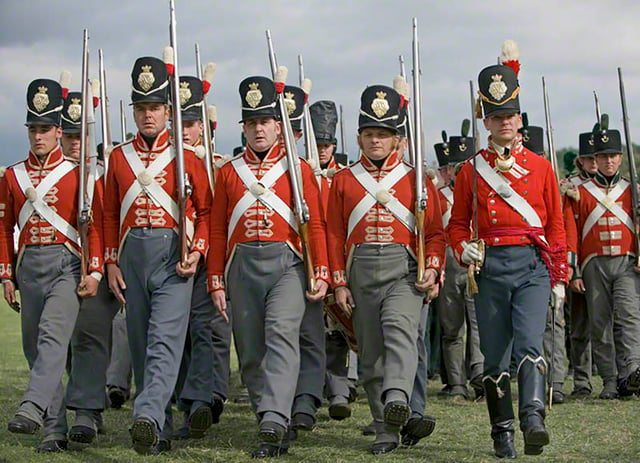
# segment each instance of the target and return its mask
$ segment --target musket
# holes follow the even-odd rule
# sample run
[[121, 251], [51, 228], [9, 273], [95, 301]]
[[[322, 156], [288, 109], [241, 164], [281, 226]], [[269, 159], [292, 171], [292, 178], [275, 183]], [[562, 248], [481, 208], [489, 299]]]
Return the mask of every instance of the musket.
[[304, 74], [304, 68], [302, 56], [298, 54], [299, 82], [301, 87], [305, 94], [305, 100], [303, 108], [304, 135], [304, 139], [306, 159], [312, 168], [316, 177], [316, 179], [320, 188], [322, 187], [320, 161], [312, 122], [309, 110], [309, 97], [311, 89], [311, 80], [306, 78]]
[[83, 49], [81, 83], [82, 104], [81, 119], [81, 127], [79, 169], [78, 204], [78, 229], [80, 241], [81, 255], [81, 282], [87, 275], [87, 271], [89, 256], [88, 230], [91, 217], [91, 205], [88, 199], [87, 190], [87, 181], [88, 171], [87, 167], [88, 153], [88, 142], [87, 137], [89, 122], [89, 116], [90, 110], [93, 106], [93, 102], [89, 95], [89, 64], [88, 31], [84, 28], [83, 35]]
[[420, 82], [421, 75], [419, 51], [418, 32], [417, 18], [413, 17], [413, 41], [412, 45], [413, 63], [413, 93], [414, 105], [413, 103], [414, 125], [413, 140], [415, 157], [414, 162], [416, 191], [415, 214], [415, 228], [417, 255], [417, 282], [423, 282], [425, 277], [424, 222], [428, 199], [424, 175], [424, 157], [422, 141], [421, 85]]
[[308, 291], [312, 294], [316, 292], [315, 288], [316, 284], [314, 268], [309, 245], [308, 223], [310, 219], [309, 209], [303, 195], [302, 182], [300, 171], [300, 162], [295, 144], [293, 132], [284, 100], [283, 90], [288, 72], [287, 68], [283, 66], [278, 67], [272, 43], [270, 30], [266, 30], [266, 34], [271, 71], [276, 88], [278, 101], [278, 108], [283, 126], [283, 135], [288, 164], [295, 212], [302, 249], [307, 279]]
[[345, 142], [344, 117], [343, 119], [343, 108], [342, 104], [339, 105], [340, 115], [340, 129], [341, 143], [342, 153], [346, 155], [348, 160], [348, 154]]
[[545, 78], [546, 77], [542, 76], [542, 81], [544, 101], [544, 106], [546, 126], [546, 134], [548, 146], [549, 154], [549, 159], [551, 163], [556, 179], [557, 183], [560, 184], [560, 179], [558, 166], [557, 161], [555, 146], [553, 138], [553, 130], [551, 122], [548, 92], [546, 84]]
[[[413, 130], [413, 122], [410, 116], [409, 104], [410, 104], [409, 96], [407, 94], [407, 107], [406, 111], [407, 115], [407, 126], [406, 124], [407, 138], [408, 140], [412, 140]], [[413, 144], [409, 142], [408, 146], [409, 156], [409, 162], [415, 166], [416, 162], [414, 148]], [[406, 75], [405, 68], [404, 59], [403, 55], [399, 55], [400, 72], [400, 76], [406, 80]]]
[[[472, 237], [471, 241], [477, 244], [484, 256], [484, 241], [479, 238], [478, 225], [478, 177], [476, 160], [477, 154], [481, 149], [480, 144], [480, 139], [477, 122], [478, 115], [477, 110], [478, 101], [476, 99], [473, 81], [469, 80], [470, 98], [470, 103], [472, 127], [472, 135], [474, 142], [474, 154], [472, 159], [473, 173], [473, 188], [472, 221]], [[468, 266], [467, 273], [467, 292], [470, 297], [478, 293], [478, 288], [476, 278], [480, 271], [483, 263], [483, 259], [473, 262]]]
[[594, 90], [593, 92], [595, 104], [596, 117], [596, 121], [600, 122], [601, 118], [601, 113], [598, 95], [596, 91]]
[[121, 135], [121, 139], [123, 143], [127, 141], [127, 134], [126, 119], [125, 108], [123, 100], [120, 100], [120, 119]]
[[[207, 109], [208, 121], [210, 130], [211, 138], [211, 153], [215, 153], [216, 146], [215, 133], [217, 126], [217, 109], [215, 105], [209, 105]], [[214, 177], [214, 185], [215, 183], [215, 175]], [[213, 162], [215, 166], [215, 161], [213, 161]]]
[[623, 124], [625, 139], [626, 151], [629, 167], [629, 177], [632, 202], [632, 216], [634, 227], [634, 235], [636, 254], [636, 259], [635, 263], [636, 267], [640, 266], [640, 203], [638, 191], [638, 180], [632, 141], [629, 126], [629, 120], [626, 102], [626, 98], [621, 68], [618, 66], [618, 73], [620, 96], [622, 108]]
[[187, 232], [187, 224], [186, 209], [188, 196], [191, 194], [192, 188], [188, 183], [185, 170], [183, 138], [182, 133], [182, 121], [180, 99], [180, 85], [176, 27], [175, 3], [174, 0], [170, 0], [170, 23], [169, 27], [170, 35], [170, 50], [165, 49], [165, 62], [173, 65], [173, 71], [170, 75], [172, 111], [172, 126], [176, 165], [176, 177], [177, 199], [179, 217], [178, 226], [180, 261], [184, 268], [188, 267], [188, 260], [189, 248]]
[[[195, 45], [196, 69], [196, 77], [203, 82], [203, 98], [201, 106], [201, 118], [203, 125], [203, 136], [202, 145], [204, 148], [204, 152], [205, 166], [210, 188], [213, 193], [215, 181], [213, 167], [212, 142], [212, 136], [210, 126], [208, 122], [208, 111], [206, 103], [206, 93], [204, 89], [203, 73], [201, 64], [199, 44], [197, 42]], [[208, 84], [207, 87], [210, 87], [211, 81], [207, 80]], [[215, 70], [215, 65], [213, 65], [213, 70]]]
[[100, 96], [101, 131], [103, 147], [103, 155], [105, 168], [107, 166], [109, 157], [113, 148], [110, 126], [109, 113], [107, 94], [106, 72], [105, 70], [102, 49], [98, 49], [98, 61], [100, 85]]

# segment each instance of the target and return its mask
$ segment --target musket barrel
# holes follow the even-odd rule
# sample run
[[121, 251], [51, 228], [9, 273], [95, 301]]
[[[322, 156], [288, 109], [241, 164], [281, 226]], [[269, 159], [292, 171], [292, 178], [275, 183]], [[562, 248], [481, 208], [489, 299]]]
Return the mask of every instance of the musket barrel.
[[88, 114], [93, 105], [93, 103], [89, 97], [89, 60], [88, 37], [88, 30], [84, 28], [83, 35], [83, 52], [81, 82], [82, 103], [81, 122], [80, 153], [79, 162], [78, 209], [78, 228], [80, 237], [81, 255], [81, 280], [86, 276], [86, 270], [88, 239], [87, 237], [88, 233], [87, 229], [89, 221], [89, 211], [87, 207], [87, 166], [88, 144], [87, 136], [88, 130]]
[[[205, 160], [207, 175], [209, 181], [209, 185], [212, 192], [214, 188], [214, 175], [213, 167], [212, 144], [212, 136], [208, 119], [208, 111], [206, 101], [206, 96], [203, 91], [203, 100], [201, 106], [201, 118], [203, 125], [203, 145], [205, 152]], [[203, 75], [200, 54], [199, 44], [195, 43], [196, 72], [196, 77], [202, 82]]]
[[121, 138], [122, 142], [126, 142], [127, 140], [127, 135], [126, 118], [124, 101], [120, 99], [120, 120], [121, 134]]
[[305, 79], [303, 59], [302, 55], [298, 55], [299, 77], [299, 82], [300, 86], [305, 93], [305, 100], [303, 108], [304, 135], [305, 151], [305, 157], [312, 167], [317, 181], [320, 188], [322, 187], [319, 155], [315, 139], [315, 135], [309, 109], [309, 98], [311, 83], [310, 79]]
[[596, 91], [594, 90], [593, 92], [595, 105], [596, 117], [597, 122], [600, 122], [601, 118], [601, 113], [598, 95]]
[[547, 138], [549, 153], [549, 158], [557, 180], [558, 185], [560, 181], [558, 168], [556, 154], [555, 146], [553, 136], [553, 130], [551, 122], [550, 110], [549, 103], [548, 90], [546, 84], [545, 78], [543, 75], [542, 81], [544, 101], [544, 105], [546, 125]]
[[[408, 140], [413, 141], [413, 121], [410, 112], [409, 106], [411, 102], [409, 98], [407, 106], [407, 111], [406, 134]], [[414, 145], [411, 141], [410, 143], [408, 143], [409, 159], [410, 163], [415, 166], [416, 162], [415, 149]], [[399, 55], [400, 71], [400, 76], [406, 79], [405, 64], [403, 55]]]
[[340, 115], [340, 127], [341, 145], [342, 151], [345, 155], [349, 155], [348, 154], [345, 142], [345, 133], [344, 126], [343, 109], [343, 105], [341, 104], [339, 105]]
[[105, 162], [108, 158], [112, 150], [113, 146], [110, 130], [110, 126], [108, 106], [107, 93], [106, 74], [102, 49], [98, 49], [98, 59], [100, 86], [100, 104], [101, 126], [101, 132], [103, 147], [103, 151]]

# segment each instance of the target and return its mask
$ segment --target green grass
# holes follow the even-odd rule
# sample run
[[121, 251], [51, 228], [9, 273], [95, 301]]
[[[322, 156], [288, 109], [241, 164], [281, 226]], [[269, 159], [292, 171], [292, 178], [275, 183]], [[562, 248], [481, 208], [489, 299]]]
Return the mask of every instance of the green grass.
[[[89, 446], [71, 444], [71, 451], [55, 455], [38, 455], [35, 450], [41, 436], [17, 436], [6, 431], [6, 423], [13, 416], [28, 379], [28, 368], [21, 349], [19, 317], [4, 304], [0, 304], [0, 455], [0, 463], [45, 462], [91, 462], [102, 463], [158, 461], [167, 462], [246, 462], [256, 443], [256, 424], [248, 406], [228, 403], [220, 423], [212, 428], [204, 439], [196, 441], [174, 441], [174, 450], [166, 455], [155, 457], [140, 457], [131, 449], [127, 430], [131, 420], [131, 402], [120, 410], [105, 411], [107, 434], [99, 436], [97, 442]], [[330, 463], [383, 461], [388, 462], [471, 462], [498, 461], [493, 457], [485, 403], [460, 403], [436, 399], [435, 395], [442, 385], [433, 381], [429, 388], [428, 412], [439, 419], [434, 434], [413, 448], [402, 448], [389, 455], [374, 457], [367, 452], [371, 438], [360, 435], [360, 428], [371, 420], [363, 393], [354, 406], [354, 415], [349, 419], [340, 422], [328, 420], [326, 407], [320, 410], [318, 426], [313, 432], [304, 434], [292, 445], [289, 455], [278, 460], [285, 462], [326, 462]], [[640, 413], [640, 399], [601, 402], [595, 399], [568, 402], [554, 407], [546, 420], [551, 434], [551, 443], [540, 457], [525, 457], [521, 433], [517, 432], [516, 441], [520, 461], [591, 462], [640, 462]], [[232, 396], [238, 391], [238, 376], [235, 370], [232, 380]], [[572, 386], [568, 381], [564, 391], [569, 392]]]

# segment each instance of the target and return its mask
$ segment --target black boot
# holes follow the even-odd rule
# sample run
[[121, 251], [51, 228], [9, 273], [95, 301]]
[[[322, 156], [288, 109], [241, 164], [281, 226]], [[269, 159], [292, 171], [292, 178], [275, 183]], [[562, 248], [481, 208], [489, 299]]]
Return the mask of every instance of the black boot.
[[517, 456], [514, 444], [514, 415], [511, 398], [510, 379], [508, 373], [504, 373], [497, 378], [489, 376], [484, 379], [484, 388], [491, 424], [491, 436], [493, 440], [495, 455], [499, 458], [506, 458], [513, 459]]
[[525, 445], [524, 449], [525, 455], [538, 455], [542, 453], [543, 447], [549, 443], [549, 434], [544, 425], [545, 411], [545, 382], [546, 364], [542, 356], [535, 360], [527, 356], [521, 363], [518, 372], [519, 410], [520, 427], [523, 432]]

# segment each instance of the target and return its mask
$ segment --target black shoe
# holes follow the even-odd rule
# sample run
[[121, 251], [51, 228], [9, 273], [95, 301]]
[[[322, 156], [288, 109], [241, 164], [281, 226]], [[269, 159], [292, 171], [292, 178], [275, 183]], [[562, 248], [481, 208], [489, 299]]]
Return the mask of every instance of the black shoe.
[[376, 455], [386, 454], [391, 452], [395, 450], [398, 446], [398, 444], [394, 442], [384, 442], [380, 443], [373, 443], [371, 447], [371, 454]]
[[315, 417], [306, 413], [297, 413], [293, 415], [291, 422], [291, 427], [298, 431], [302, 430], [303, 431], [310, 431], [314, 428], [315, 424]]
[[477, 375], [469, 381], [469, 384], [473, 390], [475, 395], [475, 400], [483, 399], [485, 395], [484, 384], [482, 379], [482, 375]]
[[499, 458], [515, 459], [517, 455], [514, 443], [514, 431], [506, 431], [500, 433], [493, 436], [493, 443], [495, 456]]
[[186, 423], [175, 431], [174, 431], [172, 435], [172, 439], [179, 440], [185, 440], [190, 438], [191, 436], [190, 434], [188, 422], [186, 422]]
[[362, 435], [367, 436], [371, 436], [376, 434], [376, 423], [373, 421], [367, 425], [362, 428]]
[[446, 398], [450, 397], [451, 393], [451, 388], [453, 387], [449, 385], [445, 385], [441, 390], [436, 393], [438, 394], [436, 394], [438, 398]]
[[527, 455], [538, 455], [542, 453], [544, 446], [549, 444], [549, 434], [544, 425], [543, 419], [539, 415], [536, 414], [528, 416], [527, 420], [527, 425], [523, 432], [525, 445], [524, 448], [524, 453]]
[[419, 440], [432, 434], [435, 428], [436, 422], [435, 417], [429, 416], [423, 416], [421, 417], [416, 417], [409, 419], [406, 425], [402, 427], [400, 432], [401, 438], [401, 443], [406, 446], [413, 446], [417, 444]]
[[115, 409], [119, 409], [123, 406], [127, 399], [127, 395], [125, 391], [118, 387], [114, 386], [110, 386], [108, 389], [108, 396], [111, 408]]
[[207, 404], [199, 407], [189, 416], [189, 433], [191, 438], [196, 439], [203, 438], [207, 430], [211, 427], [213, 420], [211, 406]]
[[68, 444], [66, 440], [50, 440], [48, 441], [44, 441], [39, 444], [36, 450], [39, 453], [55, 453], [62, 452], [67, 450]]
[[278, 423], [270, 421], [264, 421], [260, 423], [259, 430], [259, 437], [262, 443], [269, 444], [274, 444], [279, 445], [283, 439], [286, 431], [285, 427]]
[[599, 395], [599, 398], [603, 400], [613, 400], [619, 398], [617, 387], [617, 381], [609, 381], [604, 383], [603, 389]]
[[592, 392], [589, 388], [588, 388], [584, 386], [576, 388], [572, 391], [571, 396], [572, 398], [579, 399], [583, 399], [588, 397], [591, 396]]
[[552, 404], [563, 404], [565, 401], [565, 395], [561, 390], [557, 390], [555, 388], [552, 394]]
[[402, 401], [391, 401], [386, 404], [384, 408], [384, 423], [389, 427], [399, 429], [406, 424], [411, 413], [411, 410], [407, 403]]
[[170, 451], [172, 447], [171, 442], [170, 440], [166, 439], [160, 439], [153, 449], [152, 454], [156, 455]]
[[330, 418], [336, 420], [342, 420], [347, 418], [351, 416], [352, 411], [347, 399], [341, 396], [334, 396], [331, 400], [328, 410]]
[[634, 393], [633, 391], [629, 389], [629, 384], [627, 379], [622, 379], [624, 380], [618, 380], [617, 385], [617, 391], [620, 398], [625, 398], [632, 397]]
[[133, 447], [136, 452], [143, 455], [153, 454], [158, 443], [158, 435], [155, 423], [150, 418], [140, 417], [135, 420], [130, 430]]
[[287, 438], [289, 441], [293, 441], [297, 440], [298, 435], [297, 430], [294, 429], [290, 427], [287, 430]]
[[251, 453], [251, 458], [255, 459], [266, 458], [275, 458], [288, 453], [288, 448], [273, 444], [265, 443], [261, 443], [258, 448]]
[[79, 425], [75, 425], [70, 428], [69, 434], [69, 439], [74, 442], [86, 444], [91, 444], [97, 435], [96, 430], [87, 426]]
[[628, 391], [632, 392], [632, 393], [640, 391], [640, 366], [626, 378], [625, 381]]
[[39, 430], [40, 426], [37, 422], [30, 419], [24, 416], [20, 415], [15, 415], [8, 423], [8, 431], [18, 434], [35, 434]]
[[214, 398], [211, 404], [212, 425], [213, 424], [218, 424], [220, 420], [220, 417], [224, 409], [224, 401], [218, 398]]

